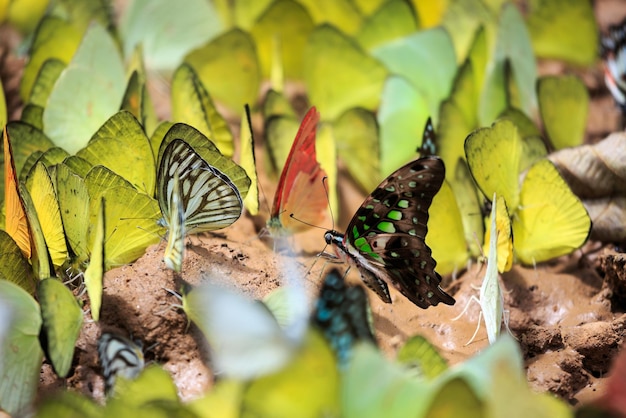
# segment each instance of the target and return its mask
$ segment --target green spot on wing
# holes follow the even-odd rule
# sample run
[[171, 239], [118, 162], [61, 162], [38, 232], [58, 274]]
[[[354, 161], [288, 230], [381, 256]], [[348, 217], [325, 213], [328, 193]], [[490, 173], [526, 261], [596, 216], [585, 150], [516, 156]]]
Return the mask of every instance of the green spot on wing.
[[392, 222], [382, 221], [383, 222], [379, 222], [377, 226], [379, 230], [380, 230], [387, 233], [393, 233], [397, 232]]
[[409, 207], [409, 201], [405, 199], [402, 199], [398, 201], [397, 206], [400, 208], [405, 209]]
[[402, 219], [402, 212], [396, 210], [392, 210], [387, 214], [387, 218], [397, 221]]
[[362, 252], [369, 253], [373, 252], [371, 247], [367, 242], [365, 238], [361, 237], [357, 238], [354, 242], [355, 247]]

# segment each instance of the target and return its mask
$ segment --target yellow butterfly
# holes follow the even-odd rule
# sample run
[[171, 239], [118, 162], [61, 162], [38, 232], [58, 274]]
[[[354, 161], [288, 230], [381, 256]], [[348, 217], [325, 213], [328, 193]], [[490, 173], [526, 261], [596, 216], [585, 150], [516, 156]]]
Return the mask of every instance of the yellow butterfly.
[[[516, 260], [524, 264], [532, 264], [570, 253], [586, 241], [591, 227], [591, 220], [583, 204], [573, 193], [550, 161], [544, 158], [539, 159], [532, 151], [533, 143], [522, 138], [517, 128], [511, 121], [504, 119], [495, 122], [490, 128], [485, 128], [475, 131], [466, 139], [465, 149], [469, 166], [473, 177], [485, 196], [491, 196], [495, 193], [503, 198], [511, 219], [513, 251]], [[525, 176], [520, 185], [519, 177], [525, 171]]]

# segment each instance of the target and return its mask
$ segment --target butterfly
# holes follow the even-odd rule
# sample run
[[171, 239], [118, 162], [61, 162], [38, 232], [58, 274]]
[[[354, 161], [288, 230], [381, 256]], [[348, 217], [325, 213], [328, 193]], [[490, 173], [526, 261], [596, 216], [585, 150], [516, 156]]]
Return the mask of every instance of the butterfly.
[[210, 164], [193, 148], [186, 142], [181, 139], [175, 139], [167, 144], [162, 156], [157, 176], [158, 200], [163, 216], [159, 223], [170, 229], [164, 262], [170, 268], [180, 273], [183, 257], [183, 248], [182, 241], [186, 231], [201, 232], [219, 229], [229, 226], [239, 218], [242, 212], [243, 202], [239, 190], [226, 174]]
[[4, 196], [6, 218], [5, 221], [5, 228], [8, 234], [13, 238], [20, 248], [26, 258], [30, 258], [31, 254], [31, 241], [29, 227], [25, 209], [19, 193], [17, 177], [13, 157], [13, 153], [6, 126], [3, 131], [3, 142], [4, 160], [5, 198]]
[[[491, 127], [478, 129], [468, 136], [465, 142], [465, 147], [469, 168], [476, 183], [485, 197], [495, 194], [504, 201], [498, 208], [499, 228], [502, 223], [501, 217], [508, 212], [512, 234], [502, 234], [498, 241], [498, 258], [502, 257], [500, 267], [501, 271], [506, 271], [512, 265], [510, 250], [512, 246], [514, 260], [527, 265], [531, 265], [563, 255], [569, 254], [584, 244], [588, 237], [591, 225], [591, 220], [583, 204], [573, 193], [552, 162], [533, 152], [532, 143], [522, 136], [518, 128], [510, 120], [502, 119], [495, 122]], [[519, 176], [525, 173], [521, 182]]]
[[360, 286], [348, 286], [343, 277], [337, 269], [333, 269], [327, 275], [323, 283], [310, 321], [320, 329], [337, 355], [340, 367], [346, 366], [350, 358], [353, 345], [360, 341], [366, 341], [376, 345], [376, 341], [368, 320], [368, 300], [364, 289]]
[[[311, 107], [303, 119], [283, 168], [267, 225], [273, 236], [280, 236], [289, 233], [300, 232], [310, 227], [306, 224], [318, 224], [322, 222], [324, 215], [324, 209], [328, 206], [325, 190], [322, 185], [322, 179], [327, 176], [316, 159], [316, 131], [320, 116], [315, 107]], [[294, 221], [289, 215], [296, 214], [303, 222]]]
[[[501, 220], [508, 221], [508, 215], [504, 201], [501, 196], [496, 197], [494, 192], [492, 203], [488, 236], [488, 251], [487, 266], [480, 290], [479, 299], [474, 296], [471, 297], [463, 311], [456, 317], [453, 320], [460, 318], [466, 311], [472, 301], [478, 302], [481, 309], [476, 329], [472, 337], [465, 345], [469, 345], [475, 338], [479, 330], [481, 321], [484, 318], [488, 339], [490, 344], [494, 343], [500, 335], [501, 327], [504, 316], [504, 300], [498, 277], [498, 271], [504, 271], [504, 269], [499, 267], [502, 263], [499, 253], [501, 253], [501, 234], [509, 238], [507, 242], [510, 242], [510, 223], [505, 221], [503, 226]], [[508, 320], [504, 319], [508, 329]], [[503, 211], [504, 219], [499, 213]]]
[[129, 339], [113, 333], [106, 332], [102, 334], [98, 342], [98, 354], [102, 365], [105, 382], [105, 390], [108, 395], [115, 384], [116, 377], [120, 376], [129, 379], [135, 378], [142, 370], [144, 366], [144, 357], [142, 349], [142, 343], [138, 340], [132, 341]]
[[432, 258], [430, 249], [424, 241], [427, 233], [428, 211], [433, 198], [440, 189], [445, 177], [445, 167], [443, 161], [437, 157], [424, 157], [404, 165], [390, 175], [367, 197], [350, 222], [345, 235], [333, 230], [325, 232], [325, 240], [327, 244], [333, 246], [339, 258], [348, 261], [351, 266], [356, 266], [365, 284], [376, 293], [385, 303], [391, 303], [391, 297], [386, 282], [391, 284], [413, 303], [423, 309], [442, 302], [451, 306], [456, 301], [440, 288], [441, 276], [435, 271], [436, 261]]
[[602, 52], [602, 56], [604, 60], [604, 68], [605, 82], [607, 87], [622, 110], [626, 112], [626, 55], [624, 54], [626, 46], [626, 18], [620, 24], [610, 26], [608, 35], [601, 38]]

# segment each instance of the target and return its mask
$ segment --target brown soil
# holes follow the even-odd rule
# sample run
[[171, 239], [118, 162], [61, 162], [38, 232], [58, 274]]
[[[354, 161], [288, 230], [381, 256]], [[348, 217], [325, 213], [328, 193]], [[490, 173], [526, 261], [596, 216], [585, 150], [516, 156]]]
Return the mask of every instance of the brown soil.
[[[57, 387], [72, 387], [99, 399], [103, 398], [103, 381], [96, 351], [97, 336], [105, 329], [114, 329], [143, 341], [147, 360], [159, 363], [172, 374], [182, 398], [186, 400], [199, 396], [211, 385], [213, 375], [207, 366], [208, 350], [199, 332], [175, 306], [181, 302], [165, 289], [179, 290], [182, 279], [194, 285], [208, 277], [233, 283], [254, 297], [262, 297], [279, 285], [282, 277], [282, 260], [272, 251], [272, 243], [256, 238], [267, 214], [254, 218], [246, 216], [219, 234], [189, 237], [182, 275], [178, 276], [166, 269], [162, 259], [164, 243], [148, 248], [145, 255], [133, 264], [112, 270], [106, 274], [101, 323], [87, 322], [78, 343], [70, 378], [63, 380], [56, 378], [49, 364], [44, 364], [41, 373], [41, 392], [46, 393]], [[621, 346], [626, 332], [624, 256], [604, 250], [593, 253], [601, 245], [589, 243], [583, 252], [532, 268], [516, 267], [502, 277], [510, 330], [520, 343], [525, 357], [529, 383], [537, 391], [549, 391], [575, 404], [596, 399], [602, 392], [606, 374], [615, 355]], [[458, 301], [453, 307], [439, 306], [425, 310], [419, 309], [392, 289], [393, 304], [385, 304], [369, 292], [377, 336], [381, 349], [390, 357], [409, 336], [420, 333], [436, 345], [452, 365], [476, 354], [488, 345], [484, 325], [471, 345], [466, 345], [475, 331], [479, 313], [479, 305], [470, 306], [466, 313], [454, 322], [472, 296], [477, 296], [482, 277], [481, 266], [474, 264], [456, 280], [447, 279], [447, 289]], [[590, 71], [579, 72], [591, 90], [593, 100], [588, 126], [588, 138], [592, 143], [618, 128], [619, 113], [603, 85], [600, 65]], [[596, 14], [602, 29], [619, 21], [626, 13], [623, 2], [606, 0], [596, 2]], [[303, 254], [313, 254], [323, 249], [323, 231], [316, 230], [296, 237], [292, 241], [295, 248], [307, 250]], [[353, 214], [363, 198], [347, 180], [341, 184], [343, 213]], [[320, 283], [322, 262], [318, 262], [305, 280], [312, 296]], [[303, 276], [315, 259], [313, 255], [297, 256]], [[542, 63], [542, 73], [564, 72], [564, 66], [553, 63]], [[263, 180], [264, 191], [270, 196], [275, 183]], [[599, 272], [607, 270], [606, 283]], [[344, 220], [337, 228], [342, 229], [348, 223]], [[357, 282], [359, 275], [349, 275]]]

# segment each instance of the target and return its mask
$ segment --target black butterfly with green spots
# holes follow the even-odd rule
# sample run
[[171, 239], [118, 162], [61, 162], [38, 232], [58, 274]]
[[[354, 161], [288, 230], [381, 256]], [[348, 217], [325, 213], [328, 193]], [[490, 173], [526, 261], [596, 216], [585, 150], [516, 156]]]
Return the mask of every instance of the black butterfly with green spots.
[[436, 261], [432, 258], [431, 249], [424, 243], [427, 232], [428, 210], [435, 195], [440, 189], [445, 177], [445, 165], [439, 157], [431, 156], [413, 161], [400, 168], [390, 175], [367, 197], [350, 222], [345, 235], [333, 230], [325, 233], [325, 242], [335, 248], [337, 255], [352, 266], [356, 266], [364, 283], [386, 303], [392, 303], [387, 283], [392, 284], [406, 297], [417, 306], [425, 309], [441, 302], [448, 305], [454, 305], [455, 299], [440, 288], [441, 276], [435, 271]]

